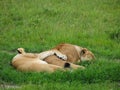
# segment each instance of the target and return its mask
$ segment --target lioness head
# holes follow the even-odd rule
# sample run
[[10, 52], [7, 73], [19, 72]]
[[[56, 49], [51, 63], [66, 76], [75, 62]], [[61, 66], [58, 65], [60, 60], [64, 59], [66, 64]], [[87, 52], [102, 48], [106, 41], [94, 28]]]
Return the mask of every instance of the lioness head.
[[20, 55], [21, 54], [25, 53], [24, 48], [18, 48], [17, 51]]
[[95, 57], [93, 53], [87, 49], [85, 48], [83, 48], [80, 53], [81, 62], [82, 61], [92, 61], [90, 60], [95, 59]]

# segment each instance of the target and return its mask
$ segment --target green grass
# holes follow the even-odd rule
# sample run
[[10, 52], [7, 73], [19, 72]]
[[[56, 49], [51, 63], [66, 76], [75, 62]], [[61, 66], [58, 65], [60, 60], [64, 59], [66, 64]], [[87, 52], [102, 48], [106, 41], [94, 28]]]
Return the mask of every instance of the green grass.
[[[119, 87], [120, 77], [120, 22], [120, 0], [1, 0], [0, 3], [0, 62], [0, 86], [9, 84], [10, 85], [17, 85], [21, 87], [20, 89], [30, 90], [32, 88], [36, 89], [41, 88], [41, 90], [53, 89], [57, 90], [61, 89], [80, 90], [116, 90], [120, 89]], [[81, 70], [62, 72], [58, 71], [52, 74], [46, 73], [38, 73], [28, 72], [26, 73], [17, 71], [9, 64], [12, 59], [16, 54], [16, 50], [18, 47], [22, 47], [26, 49], [26, 51], [33, 52], [39, 52], [43, 51], [48, 50], [60, 43], [67, 43], [76, 44], [89, 49], [94, 53], [96, 57], [96, 61], [90, 62], [83, 62], [78, 64], [85, 66], [86, 68], [85, 70]]]
[[103, 83], [95, 84], [83, 84], [74, 82], [70, 83], [68, 82], [66, 83], [55, 83], [57, 84], [49, 83], [45, 83], [41, 85], [37, 84], [39, 85], [32, 84], [22, 85], [20, 86], [22, 87], [18, 86], [12, 88], [8, 88], [8, 86], [5, 87], [6, 90], [17, 90], [15, 89], [20, 90], [77, 90], [75, 89], [80, 90], [119, 90], [118, 85], [119, 84], [107, 82]]

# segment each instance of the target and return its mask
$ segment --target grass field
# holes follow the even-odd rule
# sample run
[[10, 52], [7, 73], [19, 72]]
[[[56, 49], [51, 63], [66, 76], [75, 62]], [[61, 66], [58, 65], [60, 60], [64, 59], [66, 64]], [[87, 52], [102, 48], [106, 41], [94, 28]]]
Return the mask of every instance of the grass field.
[[[15, 89], [22, 90], [69, 90], [120, 90], [120, 0], [0, 0], [0, 89], [17, 90]], [[92, 51], [96, 57], [96, 61], [90, 62], [83, 62], [78, 64], [85, 66], [87, 68], [84, 70], [79, 70], [63, 72], [59, 71], [51, 74], [42, 72], [42, 73], [25, 72], [21, 72], [16, 70], [9, 64], [13, 57], [13, 56], [17, 54], [16, 50], [18, 47], [22, 47], [26, 49], [26, 51], [31, 52], [39, 52], [43, 51], [48, 50], [61, 43], [68, 43], [75, 44], [80, 46], [85, 47]]]

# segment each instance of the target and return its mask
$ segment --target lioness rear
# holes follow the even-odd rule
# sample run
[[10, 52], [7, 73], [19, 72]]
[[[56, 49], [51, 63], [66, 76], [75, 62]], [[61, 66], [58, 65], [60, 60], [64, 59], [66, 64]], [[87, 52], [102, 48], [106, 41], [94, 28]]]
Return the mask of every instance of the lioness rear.
[[43, 59], [50, 55], [51, 55], [55, 54], [50, 51], [46, 51], [44, 54], [44, 52], [39, 54], [30, 53], [26, 53], [23, 48], [18, 48], [18, 54], [14, 57], [12, 61], [12, 65], [18, 70], [23, 71], [28, 71], [43, 72], [54, 72], [54, 71], [59, 69], [62, 70], [63, 70], [63, 68], [59, 66], [55, 65], [49, 64], [47, 62], [40, 60]]

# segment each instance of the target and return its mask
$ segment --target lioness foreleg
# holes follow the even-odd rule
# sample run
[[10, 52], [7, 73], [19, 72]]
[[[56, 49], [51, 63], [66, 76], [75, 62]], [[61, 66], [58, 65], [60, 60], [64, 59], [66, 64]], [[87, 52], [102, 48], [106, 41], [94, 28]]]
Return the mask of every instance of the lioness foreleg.
[[59, 58], [65, 60], [67, 60], [67, 56], [63, 54], [57, 50], [48, 50], [50, 51], [45, 51], [38, 54], [40, 60], [41, 59], [42, 60], [49, 56], [54, 55], [55, 55]]

